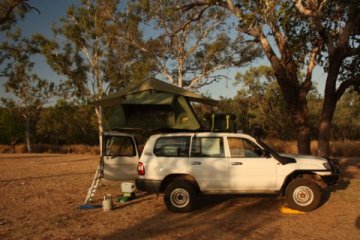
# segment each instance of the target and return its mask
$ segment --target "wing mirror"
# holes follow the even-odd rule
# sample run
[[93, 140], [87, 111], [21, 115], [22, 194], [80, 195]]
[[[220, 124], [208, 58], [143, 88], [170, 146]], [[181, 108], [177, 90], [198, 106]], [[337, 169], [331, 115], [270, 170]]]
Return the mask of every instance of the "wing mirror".
[[263, 157], [270, 158], [271, 156], [270, 152], [266, 149], [257, 148], [256, 147], [255, 152], [259, 157]]
[[263, 151], [264, 155], [266, 158], [270, 158], [271, 156], [271, 154], [269, 150], [265, 149]]

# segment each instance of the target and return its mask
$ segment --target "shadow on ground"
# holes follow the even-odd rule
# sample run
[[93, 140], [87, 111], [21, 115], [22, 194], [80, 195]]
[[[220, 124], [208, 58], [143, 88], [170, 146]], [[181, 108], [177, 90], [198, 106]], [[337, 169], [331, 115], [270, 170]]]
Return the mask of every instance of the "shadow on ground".
[[345, 178], [351, 179], [360, 178], [359, 169], [360, 171], [360, 158], [344, 158], [340, 160], [341, 174], [342, 177]]
[[103, 239], [164, 239], [207, 239], [213, 237], [220, 236], [223, 238], [239, 236], [243, 239], [250, 238], [256, 232], [257, 236], [261, 236], [267, 239], [275, 239], [278, 229], [272, 227], [266, 228], [267, 225], [277, 220], [280, 216], [278, 210], [282, 202], [274, 198], [251, 198], [235, 196], [207, 196], [200, 199], [198, 209], [191, 213], [179, 214], [173, 213], [165, 209], [152, 216], [146, 217], [140, 222], [127, 229], [101, 237]]

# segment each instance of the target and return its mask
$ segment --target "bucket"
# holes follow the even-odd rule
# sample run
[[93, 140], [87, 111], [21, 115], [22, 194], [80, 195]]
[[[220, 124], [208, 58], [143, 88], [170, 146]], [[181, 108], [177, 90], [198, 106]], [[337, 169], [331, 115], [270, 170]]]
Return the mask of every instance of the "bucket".
[[113, 204], [112, 199], [112, 195], [110, 194], [105, 194], [104, 197], [102, 204], [103, 211], [111, 211], [112, 209]]

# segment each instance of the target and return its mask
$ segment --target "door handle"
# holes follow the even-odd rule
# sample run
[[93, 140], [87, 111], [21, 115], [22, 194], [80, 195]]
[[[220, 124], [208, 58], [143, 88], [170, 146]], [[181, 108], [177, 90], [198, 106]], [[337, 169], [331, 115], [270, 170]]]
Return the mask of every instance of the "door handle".
[[231, 165], [243, 165], [243, 163], [241, 162], [232, 162]]
[[201, 165], [201, 162], [197, 161], [191, 161], [190, 164], [193, 165]]

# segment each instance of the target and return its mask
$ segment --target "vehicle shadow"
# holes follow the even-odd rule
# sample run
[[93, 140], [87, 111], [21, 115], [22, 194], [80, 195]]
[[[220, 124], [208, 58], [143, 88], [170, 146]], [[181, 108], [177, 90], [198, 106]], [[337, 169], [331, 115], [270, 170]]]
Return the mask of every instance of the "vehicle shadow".
[[360, 158], [343, 158], [339, 160], [341, 170], [341, 174], [342, 178], [351, 179], [353, 179], [360, 178]]
[[242, 239], [252, 238], [254, 233], [261, 234], [268, 239], [275, 239], [279, 230], [275, 227], [265, 227], [281, 217], [278, 210], [282, 202], [274, 198], [251, 198], [240, 196], [211, 196], [201, 197], [197, 208], [194, 212], [179, 214], [173, 213], [165, 209], [150, 217], [144, 217], [143, 221], [125, 230], [118, 231], [106, 236], [101, 236], [101, 239], [125, 239], [129, 238], [134, 239], [160, 239], [164, 238], [169, 239], [206, 239], [220, 237], [223, 239], [230, 238], [234, 236], [241, 236]]
[[320, 203], [318, 208], [319, 208], [324, 205], [324, 204], [330, 200], [332, 194], [336, 192], [341, 190], [345, 190], [349, 187], [351, 183], [350, 179], [341, 177], [341, 178], [337, 184], [332, 186], [327, 187], [326, 189], [322, 191], [322, 194]]
[[360, 229], [360, 214], [356, 220], [355, 226], [359, 229]]

